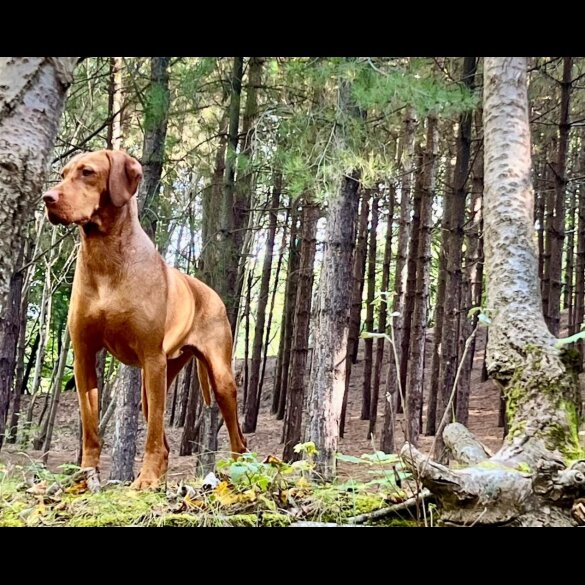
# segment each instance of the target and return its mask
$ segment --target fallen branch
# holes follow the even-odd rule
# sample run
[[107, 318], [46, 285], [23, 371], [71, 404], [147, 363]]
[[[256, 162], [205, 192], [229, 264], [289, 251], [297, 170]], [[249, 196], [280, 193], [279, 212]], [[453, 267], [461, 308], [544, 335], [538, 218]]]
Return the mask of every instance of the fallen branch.
[[370, 520], [375, 520], [389, 516], [410, 508], [423, 501], [431, 496], [431, 492], [424, 488], [420, 493], [402, 502], [389, 507], [358, 515], [346, 519], [346, 524], [362, 524]]

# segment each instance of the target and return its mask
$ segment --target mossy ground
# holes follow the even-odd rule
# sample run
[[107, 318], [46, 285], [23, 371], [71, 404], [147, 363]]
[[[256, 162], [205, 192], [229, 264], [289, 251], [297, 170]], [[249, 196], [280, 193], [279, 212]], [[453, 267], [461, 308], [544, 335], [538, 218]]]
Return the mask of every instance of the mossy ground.
[[[38, 467], [3, 467], [0, 462], [0, 526], [61, 526], [84, 527], [121, 526], [216, 526], [283, 527], [300, 520], [343, 523], [349, 517], [384, 508], [408, 496], [405, 492], [391, 485], [341, 484], [312, 483], [302, 474], [283, 478], [279, 472], [274, 473], [269, 481], [253, 481], [247, 484], [224, 473], [218, 472], [219, 483], [213, 488], [204, 486], [201, 479], [174, 485], [169, 484], [159, 490], [138, 492], [122, 485], [105, 485], [99, 493], [88, 492], [83, 481], [72, 482], [70, 473], [55, 474]], [[382, 521], [384, 525], [410, 525], [417, 523], [407, 512], [400, 517], [387, 518]]]

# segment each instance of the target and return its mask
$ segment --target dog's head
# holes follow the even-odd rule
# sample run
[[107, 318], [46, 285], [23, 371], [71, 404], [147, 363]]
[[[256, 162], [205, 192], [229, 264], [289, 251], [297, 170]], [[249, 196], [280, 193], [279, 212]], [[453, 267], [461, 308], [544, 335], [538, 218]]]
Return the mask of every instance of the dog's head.
[[125, 205], [136, 192], [142, 176], [142, 167], [138, 161], [122, 151], [102, 150], [75, 156], [62, 170], [62, 181], [43, 195], [49, 221], [54, 224], [74, 224], [83, 225], [98, 218], [101, 211], [107, 208], [119, 208]]

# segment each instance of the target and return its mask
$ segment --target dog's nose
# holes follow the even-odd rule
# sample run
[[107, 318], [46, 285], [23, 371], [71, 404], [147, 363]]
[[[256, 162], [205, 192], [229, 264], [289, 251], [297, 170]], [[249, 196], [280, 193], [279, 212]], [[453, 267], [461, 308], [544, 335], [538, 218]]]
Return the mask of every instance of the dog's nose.
[[43, 200], [47, 205], [50, 204], [56, 203], [59, 197], [59, 193], [55, 190], [50, 190], [43, 195]]

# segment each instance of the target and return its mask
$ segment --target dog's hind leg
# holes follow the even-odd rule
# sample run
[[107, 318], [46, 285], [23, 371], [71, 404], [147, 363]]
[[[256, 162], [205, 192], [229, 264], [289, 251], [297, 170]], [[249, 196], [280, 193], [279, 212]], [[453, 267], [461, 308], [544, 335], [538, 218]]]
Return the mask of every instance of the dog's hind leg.
[[[215, 344], [211, 343], [199, 349], [205, 362], [203, 366], [208, 376], [229, 434], [231, 449], [233, 454], [240, 454], [247, 450], [245, 438], [242, 433], [238, 420], [237, 407], [237, 390], [231, 363], [231, 344]], [[204, 381], [200, 380], [204, 390]]]

